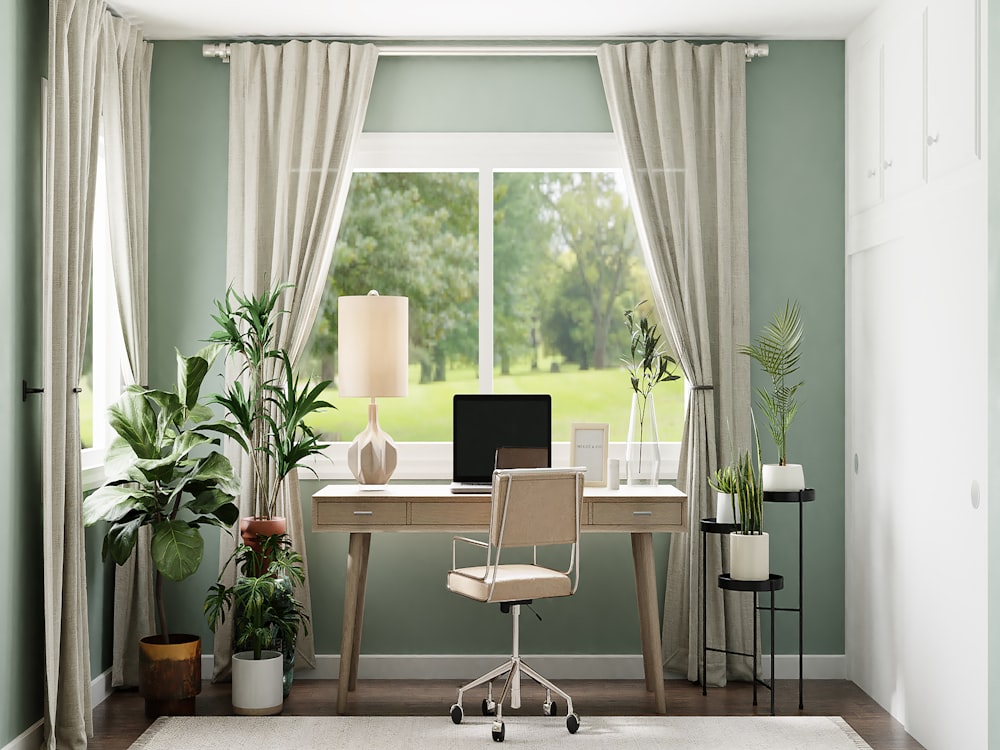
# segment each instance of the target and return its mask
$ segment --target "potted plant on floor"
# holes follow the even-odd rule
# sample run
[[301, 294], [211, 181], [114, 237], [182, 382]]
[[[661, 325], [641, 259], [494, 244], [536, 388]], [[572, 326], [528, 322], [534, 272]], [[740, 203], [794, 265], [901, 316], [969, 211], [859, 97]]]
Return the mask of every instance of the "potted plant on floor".
[[285, 518], [276, 515], [277, 500], [284, 477], [323, 450], [323, 445], [305, 420], [312, 414], [333, 406], [320, 398], [332, 381], [326, 380], [313, 385], [307, 378], [304, 382], [295, 375], [287, 351], [276, 345], [276, 324], [285, 311], [276, 309], [280, 295], [292, 285], [280, 285], [260, 295], [244, 296], [231, 289], [223, 299], [215, 301], [217, 310], [213, 317], [220, 328], [210, 336], [210, 341], [223, 346], [227, 356], [237, 359], [239, 369], [237, 377], [224, 393], [216, 395], [211, 399], [226, 411], [228, 418], [211, 426], [238, 442], [250, 464], [254, 479], [252, 515], [241, 520], [241, 532], [245, 544], [255, 545], [258, 537], [286, 533]]
[[677, 363], [666, 351], [656, 325], [649, 317], [653, 313], [651, 304], [645, 300], [624, 312], [625, 324], [628, 329], [630, 341], [628, 357], [621, 358], [628, 372], [633, 393], [626, 447], [626, 477], [629, 485], [658, 483], [660, 463], [660, 455], [654, 403], [651, 397], [653, 389], [659, 383], [680, 379], [675, 370]]
[[293, 548], [287, 535], [271, 535], [258, 538], [258, 546], [240, 544], [225, 565], [235, 564], [239, 572], [232, 587], [222, 583], [222, 573], [206, 595], [204, 610], [208, 622], [214, 633], [228, 614], [234, 616], [234, 649], [232, 679], [232, 704], [235, 713], [242, 715], [273, 715], [281, 712], [285, 694], [285, 665], [288, 654], [293, 653], [299, 629], [308, 627], [308, 618], [301, 604], [293, 595], [293, 585], [304, 581], [302, 558]]
[[769, 430], [777, 449], [778, 464], [764, 464], [760, 478], [764, 491], [795, 492], [805, 488], [804, 475], [801, 464], [787, 464], [787, 432], [798, 408], [797, 393], [803, 382], [790, 383], [798, 369], [803, 330], [798, 303], [788, 301], [751, 345], [741, 347], [740, 351], [757, 362], [770, 380], [770, 389], [757, 388], [757, 405], [767, 418]]
[[148, 527], [151, 533], [150, 543], [158, 633], [140, 639], [139, 692], [145, 699], [146, 716], [194, 714], [195, 697], [201, 690], [201, 641], [198, 636], [170, 632], [163, 592], [163, 580], [180, 581], [194, 574], [202, 561], [204, 542], [199, 528], [208, 524], [226, 529], [236, 522], [240, 511], [233, 501], [239, 487], [228, 459], [216, 449], [219, 440], [204, 429], [205, 421], [212, 416], [209, 408], [199, 403], [200, 388], [219, 347], [213, 346], [190, 358], [177, 354], [178, 371], [177, 384], [173, 392], [131, 385], [109, 410], [110, 425], [117, 434], [108, 449], [105, 467], [107, 482], [83, 501], [83, 519], [87, 527], [102, 521], [108, 524], [101, 555], [123, 565], [134, 551], [141, 527]]

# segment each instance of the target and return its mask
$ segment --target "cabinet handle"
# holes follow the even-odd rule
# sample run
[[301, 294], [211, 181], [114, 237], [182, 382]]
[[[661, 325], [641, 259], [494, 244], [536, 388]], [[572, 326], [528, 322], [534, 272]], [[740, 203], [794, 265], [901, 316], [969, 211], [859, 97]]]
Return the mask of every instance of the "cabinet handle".
[[355, 510], [352, 515], [359, 516], [372, 516], [374, 511], [367, 510]]
[[652, 515], [652, 511], [633, 511], [633, 515], [636, 516], [650, 516]]
[[933, 135], [929, 135], [927, 138], [927, 145], [930, 146], [935, 145], [939, 141], [940, 135], [938, 132]]
[[893, 164], [893, 160], [888, 160], [883, 162], [883, 169], [887, 169], [891, 168]]

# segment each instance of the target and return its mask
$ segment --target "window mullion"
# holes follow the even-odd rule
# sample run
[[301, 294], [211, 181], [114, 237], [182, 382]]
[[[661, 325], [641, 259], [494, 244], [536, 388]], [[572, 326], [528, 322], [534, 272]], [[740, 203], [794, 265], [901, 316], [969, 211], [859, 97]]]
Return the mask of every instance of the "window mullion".
[[494, 228], [493, 213], [493, 173], [492, 164], [480, 166], [478, 183], [479, 189], [479, 220], [478, 224], [479, 256], [479, 328], [478, 332], [479, 350], [478, 356], [479, 368], [479, 388], [481, 393], [491, 393], [493, 389], [493, 304], [494, 296], [493, 273], [493, 234]]

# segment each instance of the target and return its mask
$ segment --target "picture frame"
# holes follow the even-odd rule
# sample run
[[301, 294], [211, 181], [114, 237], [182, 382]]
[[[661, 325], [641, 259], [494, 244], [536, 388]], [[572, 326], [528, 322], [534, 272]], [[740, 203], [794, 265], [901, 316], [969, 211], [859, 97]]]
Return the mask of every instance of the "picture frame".
[[586, 471], [584, 477], [584, 486], [605, 486], [607, 482], [607, 467], [609, 436], [609, 423], [573, 423], [571, 427], [570, 444], [570, 465], [584, 467]]

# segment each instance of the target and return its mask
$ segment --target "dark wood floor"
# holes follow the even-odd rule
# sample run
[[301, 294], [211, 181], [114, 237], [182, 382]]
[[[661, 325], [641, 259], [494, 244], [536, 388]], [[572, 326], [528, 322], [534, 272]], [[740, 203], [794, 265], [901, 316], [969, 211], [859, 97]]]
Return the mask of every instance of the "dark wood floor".
[[[798, 682], [778, 680], [776, 696], [776, 715], [834, 715], [843, 717], [875, 750], [924, 750], [905, 732], [903, 727], [852, 682], [837, 680], [805, 681], [803, 712], [798, 710]], [[446, 721], [450, 705], [455, 701], [457, 684], [453, 681], [393, 680], [361, 680], [349, 703], [349, 714], [441, 716]], [[665, 688], [669, 715], [768, 715], [769, 695], [761, 688], [758, 698], [759, 706], [753, 707], [750, 683], [732, 683], [724, 688], [709, 688], [707, 696], [702, 696], [700, 688], [682, 680], [668, 680]], [[653, 702], [642, 681], [617, 680], [613, 681], [563, 681], [559, 684], [573, 696], [575, 709], [586, 726], [587, 715], [653, 715]], [[133, 691], [119, 691], [94, 708], [94, 736], [88, 750], [125, 750], [148, 726], [142, 698]], [[285, 704], [283, 715], [334, 715], [336, 681], [298, 680]], [[197, 702], [198, 715], [230, 715], [230, 685], [205, 683]], [[545, 694], [530, 680], [522, 687], [522, 708], [518, 711], [504, 710], [504, 715], [538, 714]], [[473, 691], [464, 701], [467, 711], [477, 706], [484, 695]]]

